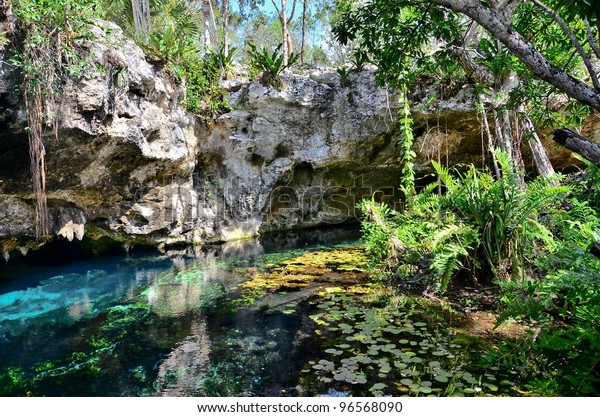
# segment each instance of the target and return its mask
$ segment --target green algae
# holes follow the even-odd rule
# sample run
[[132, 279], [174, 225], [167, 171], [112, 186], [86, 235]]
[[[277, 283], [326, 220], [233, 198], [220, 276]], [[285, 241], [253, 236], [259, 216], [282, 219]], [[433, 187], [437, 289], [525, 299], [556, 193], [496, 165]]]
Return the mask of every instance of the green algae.
[[344, 247], [331, 250], [303, 253], [288, 259], [283, 260], [276, 264], [269, 264], [267, 271], [257, 270], [248, 273], [248, 279], [234, 288], [231, 305], [236, 308], [253, 305], [256, 301], [263, 298], [269, 294], [273, 294], [298, 291], [317, 284], [343, 282], [350, 280], [360, 280], [364, 279], [368, 261], [366, 254], [361, 247]]

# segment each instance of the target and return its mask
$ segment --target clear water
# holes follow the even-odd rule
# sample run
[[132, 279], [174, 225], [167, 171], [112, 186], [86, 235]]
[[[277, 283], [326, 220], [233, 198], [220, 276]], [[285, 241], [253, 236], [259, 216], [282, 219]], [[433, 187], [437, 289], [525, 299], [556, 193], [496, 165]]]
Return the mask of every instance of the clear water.
[[221, 301], [230, 289], [246, 279], [248, 268], [259, 267], [268, 257], [292, 250], [304, 250], [358, 240], [358, 232], [349, 228], [280, 235], [205, 248], [186, 248], [160, 253], [100, 257], [57, 266], [0, 265], [0, 395], [96, 396], [181, 395], [293, 395], [299, 370], [309, 357], [314, 356], [310, 343], [298, 343], [297, 335], [308, 319], [301, 314], [265, 314], [260, 310], [246, 309], [233, 312]]

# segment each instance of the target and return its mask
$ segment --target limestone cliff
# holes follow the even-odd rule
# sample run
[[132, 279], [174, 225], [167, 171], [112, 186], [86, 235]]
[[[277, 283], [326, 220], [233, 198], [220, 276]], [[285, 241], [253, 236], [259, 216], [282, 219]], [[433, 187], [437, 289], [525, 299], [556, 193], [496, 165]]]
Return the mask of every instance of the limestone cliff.
[[[153, 245], [194, 244], [233, 239], [271, 230], [340, 223], [355, 218], [355, 205], [361, 198], [375, 196], [393, 203], [398, 199], [399, 170], [398, 149], [397, 98], [375, 85], [373, 73], [366, 70], [343, 84], [335, 72], [316, 72], [305, 75], [285, 75], [281, 91], [257, 82], [239, 80], [223, 82], [233, 111], [218, 118], [209, 128], [185, 111], [181, 103], [185, 91], [166, 73], [145, 59], [144, 53], [115, 26], [103, 22], [93, 29], [95, 40], [81, 43], [90, 64], [85, 77], [71, 80], [64, 86], [58, 140], [47, 137], [47, 189], [53, 236], [69, 240], [81, 240], [93, 252], [114, 241], [127, 246], [139, 244]], [[34, 246], [34, 221], [24, 111], [17, 89], [18, 75], [2, 60], [0, 66], [0, 246], [6, 258]], [[460, 87], [454, 96], [440, 105], [436, 114], [416, 113], [418, 171], [430, 171], [429, 158], [447, 154], [451, 163], [479, 161], [481, 152], [481, 140], [476, 115]]]

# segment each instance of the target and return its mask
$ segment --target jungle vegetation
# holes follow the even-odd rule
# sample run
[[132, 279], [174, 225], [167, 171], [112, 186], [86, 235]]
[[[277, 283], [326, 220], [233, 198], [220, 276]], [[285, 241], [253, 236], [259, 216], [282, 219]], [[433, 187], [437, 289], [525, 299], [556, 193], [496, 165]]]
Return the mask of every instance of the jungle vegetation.
[[[487, 355], [490, 365], [499, 361], [516, 364], [541, 394], [597, 395], [600, 389], [600, 260], [589, 252], [600, 240], [600, 167], [583, 160], [581, 172], [567, 176], [555, 173], [539, 138], [540, 132], [563, 127], [577, 129], [586, 118], [600, 110], [600, 14], [597, 0], [379, 0], [359, 1], [335, 0], [238, 0], [12, 0], [4, 2], [4, 12], [10, 24], [2, 39], [6, 45], [20, 45], [12, 55], [11, 64], [23, 70], [23, 93], [28, 111], [31, 168], [38, 221], [36, 235], [41, 238], [48, 234], [43, 133], [57, 124], [55, 109], [63, 77], [81, 76], [86, 64], [79, 54], [77, 40], [89, 36], [88, 28], [95, 18], [113, 20], [187, 87], [186, 108], [209, 121], [229, 109], [217, 84], [237, 61], [248, 64], [255, 74], [277, 87], [276, 77], [285, 69], [321, 65], [337, 66], [342, 80], [351, 77], [350, 69], [362, 69], [368, 62], [376, 65], [380, 82], [400, 92], [404, 104], [398, 117], [403, 133], [399, 148], [404, 162], [403, 177], [398, 179], [405, 196], [403, 211], [396, 212], [374, 199], [362, 201], [364, 240], [378, 274], [395, 288], [417, 287], [426, 293], [449, 294], [461, 287], [492, 286], [498, 290], [500, 319], [515, 318], [534, 329], [528, 337], [504, 345]], [[416, 84], [433, 80], [435, 94], [443, 95], [443, 86], [458, 78], [474, 85], [473, 101], [477, 104], [485, 140], [485, 167], [448, 167], [438, 160], [428, 186], [416, 189], [410, 92]], [[537, 177], [525, 172], [521, 144], [531, 146]]]

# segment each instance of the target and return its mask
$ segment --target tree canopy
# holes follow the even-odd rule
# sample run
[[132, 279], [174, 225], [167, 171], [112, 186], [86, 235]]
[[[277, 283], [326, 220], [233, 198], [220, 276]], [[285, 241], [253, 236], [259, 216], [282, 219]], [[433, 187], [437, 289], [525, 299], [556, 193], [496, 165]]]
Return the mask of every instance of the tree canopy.
[[[416, 74], [420, 71], [444, 70], [447, 74], [455, 62], [470, 63], [475, 66], [470, 72], [477, 82], [486, 78], [482, 69], [486, 69], [494, 76], [516, 71], [524, 81], [527, 88], [533, 88], [529, 81], [543, 80], [548, 86], [593, 109], [600, 110], [600, 87], [596, 75], [600, 67], [598, 4], [593, 0], [505, 0], [484, 2], [476, 0], [433, 0], [429, 1], [403, 0], [396, 1], [374, 0], [358, 7], [351, 7], [345, 12], [343, 20], [335, 29], [336, 36], [343, 44], [355, 39], [385, 77], [392, 80]], [[479, 28], [486, 30], [478, 35]]]

